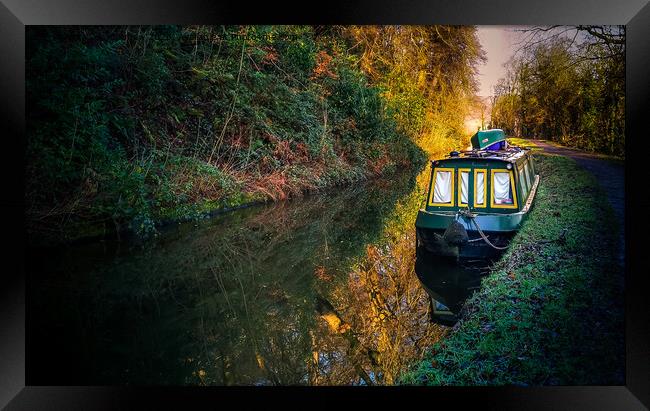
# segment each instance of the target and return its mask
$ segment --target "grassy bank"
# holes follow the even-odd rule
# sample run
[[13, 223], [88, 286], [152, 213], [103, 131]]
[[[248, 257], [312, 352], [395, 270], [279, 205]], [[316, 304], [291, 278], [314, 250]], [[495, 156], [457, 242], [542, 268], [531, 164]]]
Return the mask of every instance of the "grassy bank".
[[[434, 345], [427, 357], [402, 375], [401, 384], [449, 385], [578, 385], [623, 384], [624, 370], [622, 268], [617, 265], [617, 230], [615, 218], [597, 181], [568, 158], [545, 155], [536, 155], [541, 182], [530, 218], [513, 240], [510, 248], [482, 283], [482, 288], [466, 302], [462, 318], [444, 339]], [[566, 229], [565, 241], [546, 241], [559, 239]]]

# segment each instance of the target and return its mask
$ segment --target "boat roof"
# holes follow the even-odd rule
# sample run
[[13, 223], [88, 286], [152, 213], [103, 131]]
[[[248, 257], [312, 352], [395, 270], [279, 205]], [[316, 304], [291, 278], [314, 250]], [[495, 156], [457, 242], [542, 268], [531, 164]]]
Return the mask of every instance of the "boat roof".
[[515, 163], [518, 159], [522, 158], [529, 149], [523, 148], [516, 146], [509, 146], [508, 148], [499, 150], [476, 150], [478, 149], [458, 152], [452, 152], [444, 158], [438, 160], [465, 160], [470, 159], [493, 160], [497, 160]]

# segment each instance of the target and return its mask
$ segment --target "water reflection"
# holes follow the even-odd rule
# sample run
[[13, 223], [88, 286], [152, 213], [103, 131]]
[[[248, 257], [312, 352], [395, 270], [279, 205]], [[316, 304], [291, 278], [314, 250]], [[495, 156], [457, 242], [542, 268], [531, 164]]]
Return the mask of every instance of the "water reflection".
[[427, 320], [427, 299], [413, 271], [415, 261], [412, 222], [403, 217], [414, 215], [412, 202], [420, 199], [413, 176], [403, 175], [397, 178], [297, 200], [237, 211], [199, 224], [187, 224], [168, 230], [159, 240], [144, 247], [101, 243], [54, 249], [28, 249], [28, 348], [27, 369], [29, 384], [219, 384], [392, 384], [400, 369], [440, 336], [442, 329]]
[[465, 301], [480, 287], [481, 279], [488, 273], [491, 260], [461, 260], [457, 262], [455, 258], [444, 257], [432, 254], [423, 247], [418, 247], [416, 255], [415, 271], [424, 288], [431, 298], [430, 312], [432, 321], [449, 326], [453, 325], [458, 321]]

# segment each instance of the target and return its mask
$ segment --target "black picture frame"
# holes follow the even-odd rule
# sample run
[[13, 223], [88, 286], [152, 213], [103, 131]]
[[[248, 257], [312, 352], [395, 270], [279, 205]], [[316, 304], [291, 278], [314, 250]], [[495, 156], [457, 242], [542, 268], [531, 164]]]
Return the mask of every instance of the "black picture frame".
[[[3, 178], [1, 209], [4, 222], [3, 271], [0, 289], [0, 406], [9, 409], [47, 409], [190, 408], [197, 401], [214, 408], [227, 405], [226, 400], [236, 400], [247, 409], [249, 405], [337, 406], [400, 405], [412, 399], [439, 407], [473, 404], [492, 409], [645, 409], [650, 406], [649, 300], [646, 296], [648, 256], [646, 251], [648, 199], [643, 145], [649, 134], [643, 122], [649, 119], [650, 73], [650, 6], [646, 0], [608, 1], [604, 0], [552, 1], [517, 0], [411, 1], [361, 1], [354, 3], [340, 0], [309, 4], [267, 2], [258, 5], [251, 2], [195, 0], [178, 1], [124, 0], [109, 2], [105, 0], [0, 0], [0, 110], [3, 120], [1, 174]], [[453, 24], [499, 25], [536, 24], [623, 24], [627, 25], [626, 54], [626, 251], [626, 382], [625, 386], [581, 387], [386, 387], [382, 388], [356, 387], [275, 387], [204, 388], [192, 387], [47, 387], [26, 385], [25, 364], [25, 321], [26, 301], [24, 267], [25, 244], [24, 221], [25, 85], [25, 25], [170, 24], [216, 23], [251, 24]]]

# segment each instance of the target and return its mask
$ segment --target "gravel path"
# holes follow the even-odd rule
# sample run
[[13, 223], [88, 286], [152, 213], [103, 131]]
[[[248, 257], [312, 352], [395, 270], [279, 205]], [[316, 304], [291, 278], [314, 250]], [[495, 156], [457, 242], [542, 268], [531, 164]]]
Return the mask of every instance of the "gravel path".
[[625, 194], [624, 161], [607, 157], [549, 144], [542, 140], [531, 140], [536, 146], [551, 154], [556, 154], [566, 156], [574, 159], [577, 163], [595, 176], [599, 182], [602, 188], [606, 191], [609, 202], [613, 209], [616, 216], [620, 223], [620, 238], [619, 263], [624, 267], [625, 255]]

